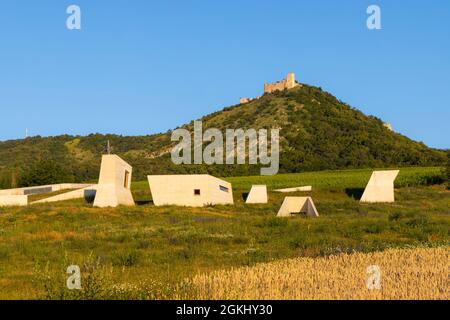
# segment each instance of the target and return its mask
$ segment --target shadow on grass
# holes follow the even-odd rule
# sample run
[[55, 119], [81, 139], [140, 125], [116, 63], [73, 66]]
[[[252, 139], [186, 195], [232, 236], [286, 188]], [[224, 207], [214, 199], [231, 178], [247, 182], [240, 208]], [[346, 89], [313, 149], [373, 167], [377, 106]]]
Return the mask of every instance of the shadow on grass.
[[153, 205], [153, 201], [151, 200], [137, 200], [139, 201], [135, 201], [135, 203], [137, 206], [152, 205]]
[[363, 188], [346, 188], [345, 191], [346, 194], [350, 197], [354, 199], [359, 201], [361, 199], [365, 189]]

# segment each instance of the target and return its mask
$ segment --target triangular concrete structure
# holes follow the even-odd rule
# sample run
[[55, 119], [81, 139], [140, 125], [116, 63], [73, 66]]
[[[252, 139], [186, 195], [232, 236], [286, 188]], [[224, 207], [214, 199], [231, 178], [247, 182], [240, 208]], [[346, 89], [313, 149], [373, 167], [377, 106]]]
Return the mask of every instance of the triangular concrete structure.
[[94, 203], [94, 207], [115, 207], [119, 205], [134, 206], [135, 204], [131, 191], [131, 187], [132, 167], [122, 159], [116, 155], [103, 155], [100, 172], [99, 182], [96, 188], [96, 193]]
[[311, 197], [285, 197], [284, 201], [276, 217], [289, 217], [293, 215], [298, 214], [305, 213], [307, 216], [316, 217], [320, 216], [317, 210]]
[[46, 198], [30, 203], [32, 204], [45, 203], [49, 203], [63, 201], [78, 199], [84, 199], [88, 201], [92, 202], [92, 199], [95, 199], [96, 193], [97, 185], [92, 185], [87, 187], [75, 190], [61, 194]]
[[246, 202], [248, 204], [266, 204], [268, 201], [267, 190], [267, 186], [265, 185], [253, 185], [247, 197]]
[[399, 173], [399, 170], [391, 170], [387, 171], [374, 171], [366, 187], [362, 197], [360, 201], [370, 203], [391, 203], [395, 201], [394, 190], [394, 182]]

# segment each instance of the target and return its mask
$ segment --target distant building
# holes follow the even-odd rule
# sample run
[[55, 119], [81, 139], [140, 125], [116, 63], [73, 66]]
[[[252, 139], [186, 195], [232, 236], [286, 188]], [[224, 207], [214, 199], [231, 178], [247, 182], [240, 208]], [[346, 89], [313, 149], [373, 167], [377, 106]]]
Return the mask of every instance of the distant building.
[[279, 91], [287, 90], [299, 86], [295, 79], [295, 74], [293, 73], [289, 73], [286, 78], [282, 80], [275, 83], [268, 83], [264, 84], [264, 93], [270, 93], [278, 90]]
[[393, 131], [393, 128], [391, 124], [389, 123], [384, 123], [383, 126], [388, 129], [388, 130]]
[[242, 104], [250, 102], [256, 99], [257, 98], [240, 98], [240, 104]]
[[253, 98], [240, 98], [240, 104], [248, 103], [250, 102], [258, 99], [262, 97], [260, 96]]
[[[288, 90], [301, 85], [296, 81], [295, 77], [295, 73], [288, 73], [287, 77], [284, 79], [274, 83], [265, 83], [264, 86], [264, 93], [271, 93], [277, 91], [279, 91]], [[242, 104], [250, 102], [258, 99], [262, 97], [260, 96], [259, 96], [255, 98], [240, 98], [240, 104]]]

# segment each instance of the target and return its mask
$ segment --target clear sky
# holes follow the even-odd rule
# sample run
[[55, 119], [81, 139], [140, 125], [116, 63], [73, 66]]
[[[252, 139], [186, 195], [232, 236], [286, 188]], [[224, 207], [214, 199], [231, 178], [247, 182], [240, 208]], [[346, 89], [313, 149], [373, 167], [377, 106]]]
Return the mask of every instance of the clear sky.
[[[95, 132], [140, 135], [162, 132], [227, 106], [236, 104], [241, 96], [256, 96], [262, 93], [263, 83], [282, 79], [289, 71], [296, 72], [299, 82], [320, 86], [354, 107], [391, 123], [396, 131], [434, 147], [449, 148], [450, 96], [450, 1], [320, 0], [309, 1], [257, 0], [177, 0], [43, 0], [35, 1], [2, 1], [0, 8], [0, 140], [23, 138], [27, 127], [30, 135], [87, 134]], [[368, 30], [366, 26], [366, 9], [371, 4], [380, 5], [382, 14], [382, 30]], [[80, 5], [82, 13], [82, 30], [66, 29], [67, 7], [72, 4]]]

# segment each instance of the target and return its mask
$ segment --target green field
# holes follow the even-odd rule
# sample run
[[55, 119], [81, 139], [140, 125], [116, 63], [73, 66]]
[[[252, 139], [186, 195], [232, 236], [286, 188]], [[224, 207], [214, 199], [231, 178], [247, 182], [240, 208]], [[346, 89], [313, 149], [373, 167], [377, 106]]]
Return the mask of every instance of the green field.
[[[352, 170], [279, 175], [272, 177], [245, 177], [225, 178], [233, 184], [235, 206], [214, 206], [203, 208], [155, 207], [150, 203], [151, 197], [147, 182], [133, 183], [133, 194], [140, 205], [132, 208], [96, 209], [80, 200], [18, 208], [0, 208], [0, 299], [80, 298], [85, 299], [158, 299], [182, 297], [195, 298], [195, 293], [188, 288], [180, 287], [183, 280], [199, 273], [281, 259], [302, 256], [316, 257], [343, 252], [382, 250], [389, 247], [450, 246], [450, 193], [440, 182], [441, 168], [402, 168], [396, 183], [396, 202], [392, 204], [361, 204], [353, 197], [367, 184], [371, 170]], [[269, 192], [269, 205], [245, 205], [242, 194], [249, 191], [252, 184], [267, 184], [269, 189], [310, 185], [314, 187], [313, 192], [304, 194], [313, 196], [320, 218], [297, 217], [290, 219], [274, 218], [285, 195]], [[72, 264], [81, 266], [83, 290], [75, 292], [65, 289], [66, 268]]]

